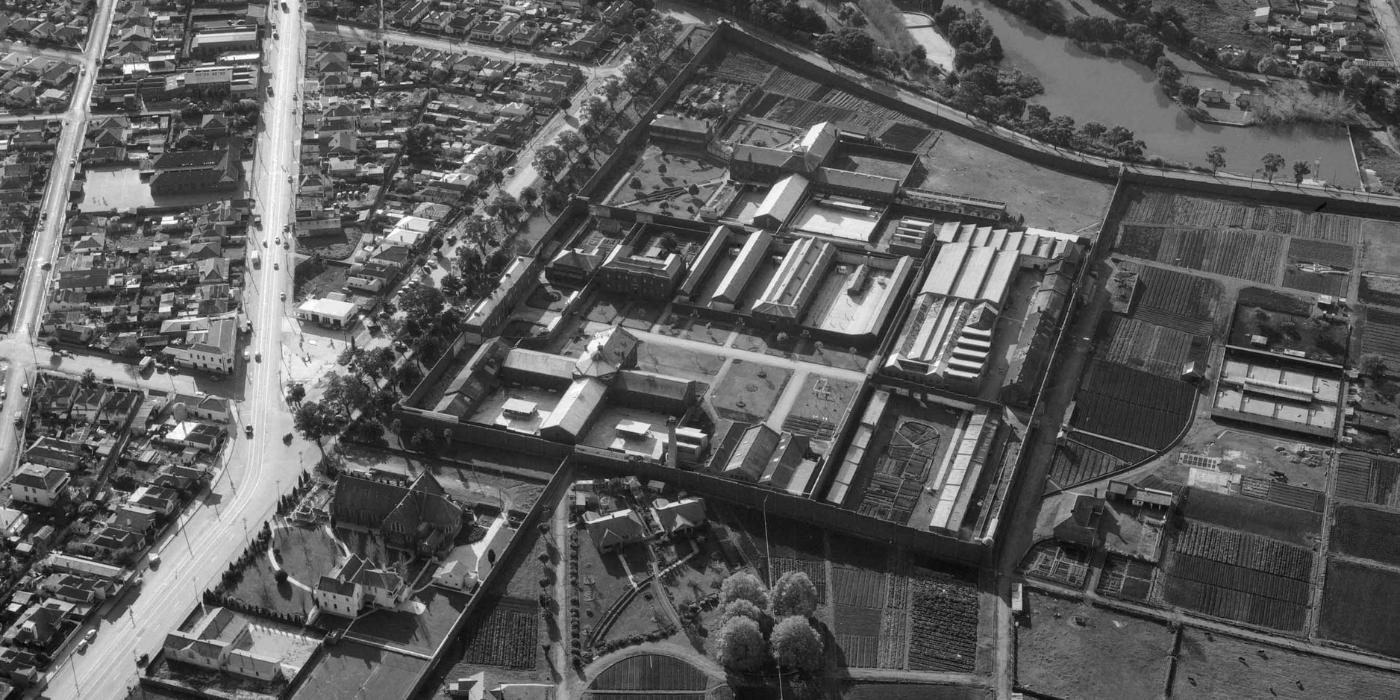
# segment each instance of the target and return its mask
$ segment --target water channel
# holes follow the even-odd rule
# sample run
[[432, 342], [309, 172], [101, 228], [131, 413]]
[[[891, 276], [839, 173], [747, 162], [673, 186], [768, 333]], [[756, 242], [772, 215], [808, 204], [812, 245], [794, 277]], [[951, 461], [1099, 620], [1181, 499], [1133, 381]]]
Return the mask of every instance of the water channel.
[[[1266, 153], [1279, 153], [1291, 163], [1278, 176], [1292, 178], [1291, 162], [1305, 160], [1313, 164], [1314, 176], [1344, 189], [1358, 186], [1359, 179], [1346, 128], [1309, 125], [1237, 127], [1199, 123], [1189, 117], [1155, 85], [1155, 72], [1131, 60], [1099, 57], [1083, 51], [1065, 38], [1045, 34], [1010, 13], [978, 0], [948, 0], [964, 9], [981, 11], [1000, 40], [1005, 53], [1004, 66], [1015, 67], [1040, 79], [1046, 92], [1031, 102], [1046, 106], [1054, 116], [1068, 115], [1079, 125], [1089, 121], [1124, 126], [1146, 143], [1148, 153], [1173, 161], [1205, 165], [1207, 151], [1216, 146], [1226, 147], [1226, 171], [1243, 175], [1256, 174]], [[906, 20], [916, 41], [924, 44], [931, 57], [947, 51], [947, 42], [931, 27], [917, 27], [908, 14]]]

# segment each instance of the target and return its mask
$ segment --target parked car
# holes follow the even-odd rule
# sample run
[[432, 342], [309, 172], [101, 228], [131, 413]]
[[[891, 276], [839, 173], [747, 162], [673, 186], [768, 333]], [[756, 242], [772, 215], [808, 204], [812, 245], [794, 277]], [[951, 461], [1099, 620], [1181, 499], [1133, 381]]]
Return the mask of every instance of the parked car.
[[91, 643], [95, 638], [97, 634], [97, 630], [94, 628], [87, 631], [84, 636], [84, 641]]
[[30, 387], [27, 382], [22, 384], [21, 391], [23, 395], [29, 395], [30, 391]]
[[252, 438], [254, 430], [253, 425], [249, 424], [245, 426], [245, 434], [248, 438]]
[[280, 299], [283, 301], [287, 300], [286, 299], [286, 294], [285, 292], [281, 292], [280, 295]]

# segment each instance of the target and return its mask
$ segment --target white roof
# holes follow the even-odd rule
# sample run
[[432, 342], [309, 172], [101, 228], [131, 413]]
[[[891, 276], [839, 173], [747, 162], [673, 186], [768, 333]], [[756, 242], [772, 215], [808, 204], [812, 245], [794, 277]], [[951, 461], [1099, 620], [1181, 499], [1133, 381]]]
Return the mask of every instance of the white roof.
[[324, 298], [304, 301], [298, 308], [298, 312], [310, 313], [328, 317], [350, 318], [356, 311], [358, 306], [352, 302], [340, 301]]
[[778, 181], [767, 194], [754, 215], [755, 219], [762, 216], [770, 216], [780, 222], [787, 220], [807, 190], [809, 182], [804, 176], [795, 173]]

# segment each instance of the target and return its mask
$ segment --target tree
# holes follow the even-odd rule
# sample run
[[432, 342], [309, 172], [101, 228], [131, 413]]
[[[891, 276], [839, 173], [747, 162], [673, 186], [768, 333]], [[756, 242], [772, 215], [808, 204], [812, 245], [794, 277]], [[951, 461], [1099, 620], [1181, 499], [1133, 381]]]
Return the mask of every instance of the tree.
[[1360, 372], [1365, 375], [1377, 378], [1383, 377], [1386, 370], [1384, 358], [1380, 354], [1374, 353], [1366, 353], [1361, 356], [1358, 367]]
[[745, 617], [760, 623], [760, 628], [766, 620], [766, 616], [764, 612], [750, 601], [742, 599], [737, 599], [725, 605], [721, 619], [721, 626], [730, 619], [736, 617]]
[[1129, 161], [1136, 161], [1141, 159], [1146, 147], [1144, 142], [1140, 140], [1129, 140], [1117, 143], [1115, 148], [1120, 158]]
[[714, 647], [714, 656], [719, 663], [726, 668], [742, 671], [754, 671], [763, 666], [766, 660], [767, 646], [757, 622], [749, 618], [740, 616], [729, 619], [721, 628], [716, 636]]
[[556, 145], [572, 160], [575, 154], [587, 145], [586, 141], [577, 131], [570, 129], [564, 129], [558, 135], [555, 140]]
[[410, 445], [411, 449], [421, 452], [430, 452], [434, 447], [437, 439], [435, 434], [429, 428], [421, 428], [412, 435], [410, 439]]
[[81, 385], [85, 388], [90, 388], [97, 383], [97, 378], [93, 369], [85, 369], [81, 376]]
[[599, 94], [609, 103], [615, 102], [620, 95], [622, 90], [622, 85], [619, 79], [615, 76], [610, 76], [603, 81], [599, 89]]
[[1292, 167], [1295, 179], [1295, 184], [1301, 186], [1302, 181], [1312, 172], [1310, 164], [1306, 161], [1295, 161]]
[[554, 180], [557, 175], [567, 164], [567, 156], [557, 145], [549, 144], [537, 149], [531, 165], [547, 180]]
[[407, 129], [404, 136], [404, 147], [405, 153], [411, 156], [420, 156], [429, 152], [433, 143], [435, 133], [432, 125], [420, 123]]
[[1267, 153], [1262, 158], [1262, 163], [1263, 169], [1269, 181], [1272, 182], [1274, 177], [1282, 168], [1287, 163], [1282, 155], [1275, 153]]
[[784, 574], [775, 584], [770, 594], [770, 611], [774, 618], [785, 618], [793, 616], [808, 617], [814, 613], [818, 601], [817, 590], [806, 573], [799, 571], [791, 571]]
[[303, 438], [314, 441], [324, 456], [322, 439], [336, 434], [340, 426], [340, 421], [336, 414], [321, 403], [312, 401], [300, 404], [294, 415], [294, 428]]
[[733, 574], [723, 581], [720, 592], [721, 602], [725, 604], [737, 600], [747, 600], [761, 609], [767, 609], [769, 598], [765, 585], [755, 576], [747, 572], [741, 571]]
[[1225, 152], [1226, 154], [1226, 148], [1222, 146], [1216, 146], [1211, 148], [1207, 155], [1207, 161], [1212, 168], [1213, 173], [1216, 173], [1226, 165]]
[[1200, 89], [1192, 85], [1188, 85], [1181, 88], [1178, 94], [1178, 100], [1181, 105], [1186, 108], [1195, 108], [1199, 102]]
[[772, 657], [779, 667], [796, 669], [806, 673], [813, 673], [821, 669], [823, 662], [823, 644], [820, 637], [804, 616], [790, 616], [777, 623], [770, 638]]
[[290, 386], [287, 393], [287, 397], [290, 402], [294, 404], [298, 404], [302, 402], [305, 397], [306, 393], [304, 386], [300, 383], [295, 383]]
[[539, 199], [539, 193], [537, 188], [533, 185], [529, 185], [522, 189], [519, 196], [519, 200], [526, 210], [532, 210]]

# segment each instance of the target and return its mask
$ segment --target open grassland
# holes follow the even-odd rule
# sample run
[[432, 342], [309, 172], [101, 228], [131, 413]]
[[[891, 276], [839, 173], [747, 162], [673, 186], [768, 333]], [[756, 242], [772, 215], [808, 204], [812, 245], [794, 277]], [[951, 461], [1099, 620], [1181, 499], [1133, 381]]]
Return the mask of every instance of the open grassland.
[[1294, 700], [1318, 700], [1322, 698], [1353, 700], [1389, 700], [1400, 696], [1400, 676], [1361, 666], [1270, 646], [1259, 642], [1186, 627], [1182, 632], [1172, 686], [1172, 700], [1241, 700], [1247, 698]]

